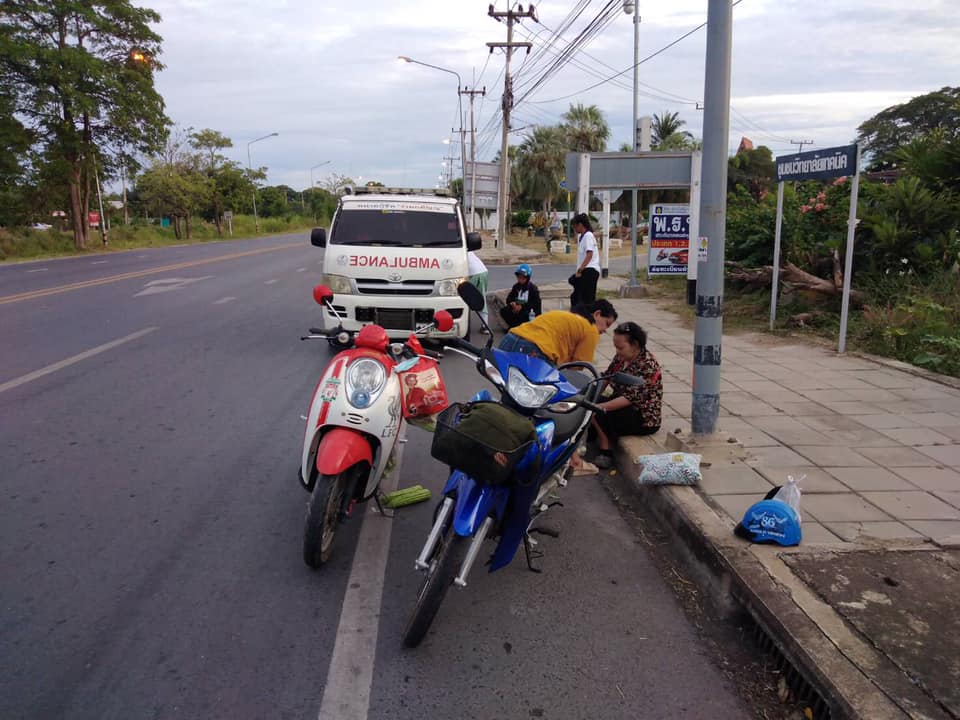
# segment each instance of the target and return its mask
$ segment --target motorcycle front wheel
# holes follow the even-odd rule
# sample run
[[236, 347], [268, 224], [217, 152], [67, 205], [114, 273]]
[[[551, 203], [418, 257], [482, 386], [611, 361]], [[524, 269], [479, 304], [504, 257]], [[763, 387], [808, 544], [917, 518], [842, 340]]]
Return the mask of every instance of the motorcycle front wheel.
[[443, 531], [432, 556], [412, 614], [405, 629], [403, 643], [407, 648], [415, 648], [420, 644], [428, 631], [447, 592], [463, 562], [470, 539], [456, 535], [451, 518]]
[[335, 534], [340, 521], [340, 516], [347, 482], [346, 471], [335, 475], [319, 475], [307, 506], [303, 546], [303, 557], [306, 564], [312, 568], [317, 569], [329, 560], [332, 553]]

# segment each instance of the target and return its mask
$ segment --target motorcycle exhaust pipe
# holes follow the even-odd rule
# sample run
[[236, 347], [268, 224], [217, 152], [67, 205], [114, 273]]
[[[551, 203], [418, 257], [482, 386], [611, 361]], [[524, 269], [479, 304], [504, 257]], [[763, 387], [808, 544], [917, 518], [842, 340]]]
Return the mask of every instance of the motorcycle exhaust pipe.
[[467, 583], [466, 578], [476, 558], [479, 553], [480, 547], [493, 523], [493, 518], [488, 516], [483, 523], [473, 538], [467, 552], [467, 554], [462, 566], [460, 572], [454, 580], [454, 584], [461, 588], [466, 587]]
[[428, 559], [432, 554], [438, 540], [441, 530], [444, 527], [453, 507], [453, 498], [447, 497], [443, 502], [423, 548], [415, 563], [415, 569], [421, 571], [427, 570], [429, 566]]

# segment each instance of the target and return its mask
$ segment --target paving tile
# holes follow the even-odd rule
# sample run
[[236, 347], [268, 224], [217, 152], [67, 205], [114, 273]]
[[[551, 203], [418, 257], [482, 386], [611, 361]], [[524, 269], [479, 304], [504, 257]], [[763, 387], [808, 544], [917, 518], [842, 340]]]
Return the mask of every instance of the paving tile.
[[[824, 390], [832, 388], [829, 384], [820, 378], [806, 375], [795, 374], [782, 384], [794, 391], [811, 390]], [[803, 369], [810, 370], [809, 365]]]
[[793, 391], [782, 387], [776, 390], [766, 390], [752, 391], [757, 397], [763, 401], [778, 407], [785, 404], [796, 404], [810, 401]]
[[929, 491], [945, 491], [949, 492], [960, 491], [960, 473], [946, 468], [934, 467], [898, 467], [893, 469], [896, 474], [907, 480], [918, 488]]
[[874, 413], [879, 411], [879, 406], [859, 401], [840, 401], [836, 402], [826, 401], [821, 401], [821, 404], [840, 414], [851, 415], [860, 415]]
[[752, 457], [749, 461], [752, 465], [762, 464], [771, 467], [788, 467], [808, 465], [811, 464], [807, 459], [790, 449], [782, 446], [777, 446], [773, 447], [758, 447], [749, 449]]
[[940, 434], [948, 437], [955, 441], [960, 441], [960, 426], [955, 427], [936, 427], [931, 429]]
[[908, 446], [947, 445], [951, 444], [950, 438], [935, 431], [930, 428], [895, 428], [891, 429], [883, 429], [879, 431], [884, 435], [895, 440], [900, 444]]
[[943, 465], [956, 466], [960, 466], [960, 444], [951, 444], [953, 445], [933, 446], [926, 446], [917, 448], [920, 452], [933, 458]]
[[909, 398], [910, 402], [922, 406], [921, 412], [933, 412], [954, 413], [960, 404], [954, 397], [943, 397], [932, 399], [920, 399], [915, 396]]
[[858, 453], [872, 460], [878, 465], [889, 468], [910, 467], [932, 467], [939, 464], [936, 460], [911, 448], [902, 446], [898, 447], [861, 447], [855, 448]]
[[828, 402], [853, 401], [855, 400], [843, 392], [833, 389], [827, 389], [823, 390], [801, 390], [799, 393], [808, 399], [821, 404]]
[[860, 496], [853, 493], [839, 494], [824, 494], [804, 493], [801, 498], [801, 513], [803, 517], [810, 515], [821, 522], [889, 521], [893, 519]]
[[737, 494], [751, 494], [758, 500], [772, 488], [772, 484], [763, 476], [747, 465], [737, 464], [732, 466], [707, 468], [703, 470], [703, 477], [700, 486], [701, 490], [711, 496]]
[[770, 429], [775, 428], [785, 430], [794, 430], [799, 431], [809, 429], [807, 425], [797, 419], [782, 415], [772, 417], [744, 415], [743, 419], [748, 422], [753, 426], [765, 432], [769, 432]]
[[939, 542], [960, 537], [960, 521], [940, 521], [912, 520], [905, 523], [925, 537], [929, 538], [935, 542]]
[[858, 389], [842, 388], [845, 394], [852, 397], [854, 400], [871, 403], [880, 402], [896, 402], [905, 399], [889, 391], [874, 387], [868, 386], [868, 389]]
[[952, 506], [952, 507], [960, 509], [960, 492], [946, 492], [940, 491], [934, 493], [936, 497]]
[[[833, 373], [826, 376], [825, 379], [833, 388], [841, 390], [848, 394], [853, 394], [854, 392], [873, 391], [877, 391], [878, 388], [860, 379], [860, 372], [847, 372], [843, 373]], [[899, 399], [894, 396], [890, 399]]]
[[844, 430], [840, 429], [830, 430], [820, 430], [828, 440], [822, 444], [844, 447], [892, 447], [897, 445], [896, 441], [876, 431], [862, 427], [858, 430]]
[[741, 521], [749, 507], [762, 498], [754, 493], [749, 494], [736, 494], [712, 496], [713, 502], [720, 507], [735, 524]]
[[787, 416], [798, 418], [813, 416], [835, 415], [834, 411], [818, 403], [808, 400], [797, 402], [782, 402], [778, 401], [770, 403], [775, 407], [782, 411]]
[[869, 467], [874, 466], [873, 461], [858, 452], [847, 447], [828, 445], [796, 445], [792, 448], [802, 456], [808, 459], [809, 463], [822, 467]]
[[922, 413], [906, 413], [904, 417], [915, 422], [919, 425], [932, 428], [937, 427], [943, 427], [960, 426], [960, 418], [946, 412], [924, 412]]
[[860, 373], [858, 377], [862, 380], [878, 387], [886, 389], [897, 388], [909, 388], [913, 386], [915, 382], [915, 378], [904, 373], [893, 373], [875, 370], [867, 370]]
[[818, 522], [807, 519], [802, 521], [801, 526], [801, 546], [820, 545], [840, 545], [844, 540], [825, 526]]
[[756, 469], [774, 485], [778, 486], [784, 484], [790, 475], [800, 483], [801, 493], [849, 493], [850, 489], [824, 470], [807, 464], [806, 466], [779, 467], [767, 466], [760, 466]]
[[955, 391], [952, 392], [943, 386], [938, 384], [928, 384], [922, 383], [908, 388], [901, 388], [890, 390], [899, 397], [905, 399], [937, 399], [945, 397], [950, 397], [957, 398], [960, 403], [960, 398]]
[[917, 490], [917, 486], [911, 483], [887, 469], [878, 467], [826, 467], [826, 471], [850, 489], [858, 492], [871, 491]]
[[835, 522], [825, 523], [826, 528], [845, 541], [852, 542], [874, 539], [887, 540], [907, 539], [912, 540], [922, 539], [924, 536], [902, 523], [894, 521], [882, 521], [876, 522], [871, 521], [867, 522]]
[[915, 421], [910, 420], [895, 412], [885, 413], [865, 415], [854, 415], [849, 417], [854, 420], [866, 426], [874, 429], [911, 428], [920, 426]]
[[745, 448], [779, 446], [780, 442], [771, 436], [748, 425], [748, 429], [741, 428], [737, 430], [729, 431]]
[[848, 431], [860, 431], [865, 429], [865, 426], [858, 421], [856, 416], [839, 415], [830, 411], [826, 414], [813, 416], [803, 416], [796, 418], [801, 422], [812, 429], [827, 433], [832, 433], [839, 430]]
[[722, 372], [722, 378], [738, 386], [745, 382], [752, 382], [765, 381], [764, 377], [756, 373], [744, 370], [742, 371], [739, 370], [735, 372]]
[[735, 383], [744, 391], [754, 394], [762, 392], [770, 392], [783, 390], [783, 386], [779, 383], [766, 379], [758, 381], [743, 381]]
[[928, 492], [918, 490], [913, 491], [867, 492], [862, 493], [864, 498], [886, 512], [892, 517], [899, 520], [960, 520], [960, 510], [949, 505]]

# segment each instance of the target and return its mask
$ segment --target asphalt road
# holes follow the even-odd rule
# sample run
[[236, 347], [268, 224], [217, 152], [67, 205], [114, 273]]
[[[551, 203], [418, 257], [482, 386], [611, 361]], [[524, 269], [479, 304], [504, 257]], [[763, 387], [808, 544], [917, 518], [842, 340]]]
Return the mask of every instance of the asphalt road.
[[[420, 581], [412, 566], [429, 527], [432, 503], [404, 508], [391, 520], [363, 512], [339, 534], [336, 558], [320, 572], [310, 571], [299, 557], [306, 496], [296, 480], [304, 415], [318, 375], [330, 357], [326, 346], [297, 339], [317, 318], [310, 294], [322, 256], [300, 235], [0, 266], [0, 718], [317, 718], [399, 718], [740, 718], [750, 713], [714, 665], [648, 556], [601, 487], [587, 478], [572, 482], [554, 519], [561, 538], [544, 540], [543, 575], [529, 573], [522, 558], [493, 575], [476, 568], [466, 590], [451, 590], [425, 643], [414, 652], [401, 648], [401, 633]], [[429, 457], [429, 435], [411, 427], [398, 482], [441, 489], [444, 469]], [[455, 398], [464, 399], [482, 383], [468, 360], [449, 354], [441, 366]], [[512, 282], [512, 268], [491, 268], [491, 288]], [[388, 547], [385, 564], [353, 547]], [[565, 268], [537, 268], [534, 279], [544, 279]], [[360, 628], [347, 625], [349, 617], [367, 619]]]

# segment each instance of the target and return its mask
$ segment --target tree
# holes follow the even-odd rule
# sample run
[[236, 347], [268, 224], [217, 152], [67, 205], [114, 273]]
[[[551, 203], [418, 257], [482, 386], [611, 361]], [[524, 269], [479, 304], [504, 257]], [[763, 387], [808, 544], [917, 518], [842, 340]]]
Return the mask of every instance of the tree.
[[68, 185], [75, 246], [81, 250], [88, 242], [87, 215], [95, 170], [102, 180], [113, 172], [113, 158], [131, 150], [149, 154], [162, 144], [169, 121], [164, 112], [164, 102], [154, 87], [153, 70], [163, 68], [157, 61], [161, 39], [149, 26], [160, 22], [159, 13], [133, 5], [129, 0], [106, 0], [78, 3], [71, 0], [5, 0], [3, 8], [4, 19], [0, 27], [0, 92], [14, 100], [14, 113], [45, 149], [46, 159], [61, 171]]
[[511, 177], [512, 194], [516, 196], [522, 195], [530, 200], [540, 202], [545, 213], [550, 211], [553, 199], [559, 191], [559, 184], [564, 177], [567, 134], [563, 127], [557, 126], [548, 127], [538, 126], [532, 129], [518, 148]]
[[243, 176], [239, 165], [228, 160], [219, 152], [233, 146], [232, 140], [221, 133], [210, 128], [190, 133], [190, 145], [196, 152], [195, 160], [199, 170], [205, 174], [212, 182], [210, 195], [213, 218], [218, 235], [222, 235], [222, 220], [223, 212], [227, 207], [227, 196], [234, 188], [237, 178]]
[[755, 200], [761, 200], [773, 185], [776, 174], [775, 162], [771, 150], [767, 147], [762, 145], [754, 149], [740, 151], [728, 160], [728, 192], [733, 192], [737, 186], [741, 186], [748, 191]]
[[960, 138], [960, 87], [946, 86], [937, 91], [918, 96], [905, 103], [888, 107], [859, 126], [857, 138], [870, 158], [868, 170], [890, 169], [896, 161], [895, 153], [910, 142], [938, 129], [954, 138]]
[[0, 226], [7, 226], [27, 222], [29, 211], [26, 200], [25, 186], [29, 173], [27, 157], [31, 144], [30, 134], [13, 114], [14, 103], [11, 97], [0, 94]]
[[585, 106], [581, 104], [570, 105], [569, 110], [563, 114], [561, 128], [565, 135], [568, 152], [579, 152], [586, 153], [603, 151], [611, 134], [609, 126], [599, 108], [595, 105]]
[[[683, 139], [692, 140], [692, 135], [687, 131], [680, 130], [687, 123], [680, 118], [678, 113], [664, 111], [662, 115], [654, 114], [651, 125], [651, 144], [654, 149], [667, 149], [662, 146], [669, 141], [675, 145], [681, 143]], [[679, 136], [671, 140], [674, 135]], [[668, 149], [677, 149], [672, 147]]]

